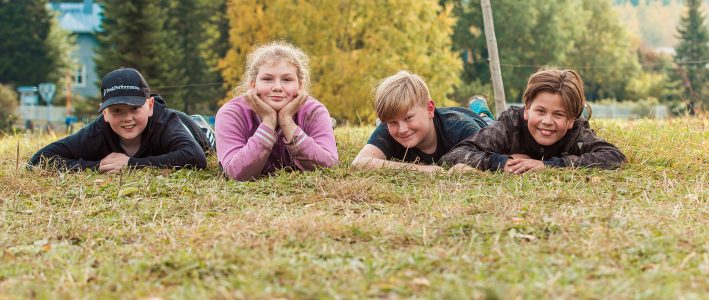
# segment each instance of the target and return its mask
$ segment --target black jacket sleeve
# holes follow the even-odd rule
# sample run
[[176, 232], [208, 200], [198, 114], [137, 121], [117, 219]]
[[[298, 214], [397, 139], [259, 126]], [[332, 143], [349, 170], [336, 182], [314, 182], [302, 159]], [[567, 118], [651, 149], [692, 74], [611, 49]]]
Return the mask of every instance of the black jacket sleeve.
[[86, 126], [76, 133], [54, 142], [44, 147], [34, 154], [28, 163], [29, 165], [34, 166], [55, 168], [64, 170], [79, 171], [86, 169], [97, 169], [100, 161], [107, 154], [99, 153], [106, 146], [102, 145], [102, 137], [96, 132], [95, 122]]
[[131, 157], [128, 162], [128, 166], [139, 167], [146, 167], [150, 166], [155, 167], [179, 168], [184, 167], [206, 168], [207, 163], [205, 154], [196, 141], [182, 123], [177, 115], [173, 113], [166, 121], [155, 125], [162, 127], [151, 135], [148, 140], [150, 147], [159, 148], [162, 150], [153, 152], [158, 153], [166, 153], [164, 154], [142, 157]]
[[503, 169], [508, 157], [509, 150], [508, 131], [504, 123], [498, 121], [487, 127], [482, 129], [472, 136], [461, 142], [445, 155], [442, 157], [442, 161], [449, 166], [453, 166], [460, 163], [482, 170], [499, 170]]
[[572, 151], [569, 151], [570, 155], [562, 157], [565, 167], [588, 167], [608, 169], [614, 169], [620, 167], [626, 160], [624, 154], [614, 145], [596, 136], [593, 130], [584, 127], [576, 142], [572, 147]]

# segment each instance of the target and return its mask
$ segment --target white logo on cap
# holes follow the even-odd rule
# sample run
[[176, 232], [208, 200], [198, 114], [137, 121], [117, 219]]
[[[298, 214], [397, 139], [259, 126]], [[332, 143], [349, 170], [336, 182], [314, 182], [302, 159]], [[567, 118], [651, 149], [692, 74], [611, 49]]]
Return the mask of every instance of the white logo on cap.
[[109, 88], [103, 90], [103, 96], [106, 96], [107, 93], [117, 90], [139, 90], [141, 89], [137, 86], [131, 86], [119, 85], [121, 86], [116, 86]]

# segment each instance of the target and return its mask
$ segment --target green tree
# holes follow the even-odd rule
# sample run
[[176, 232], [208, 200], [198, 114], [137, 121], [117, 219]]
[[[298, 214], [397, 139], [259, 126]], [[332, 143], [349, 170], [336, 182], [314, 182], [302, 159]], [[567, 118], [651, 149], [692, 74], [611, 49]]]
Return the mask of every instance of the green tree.
[[103, 32], [98, 35], [99, 46], [97, 50], [96, 65], [97, 71], [100, 77], [112, 70], [122, 67], [134, 67], [143, 74], [150, 86], [152, 91], [161, 93], [170, 106], [183, 104], [183, 90], [170, 88], [187, 84], [183, 69], [174, 67], [175, 62], [179, 61], [181, 49], [174, 42], [174, 33], [167, 26], [168, 11], [159, 0], [136, 0], [118, 1], [104, 0], [103, 4]]
[[0, 130], [5, 131], [9, 131], [13, 125], [11, 123], [16, 119], [15, 111], [19, 103], [17, 94], [11, 86], [7, 85], [0, 84], [0, 105], [3, 109], [0, 110]]
[[652, 48], [642, 46], [638, 48], [638, 58], [642, 67], [642, 72], [637, 76], [631, 79], [626, 87], [626, 93], [627, 99], [639, 99], [656, 98], [660, 101], [666, 103], [671, 103], [678, 99], [682, 99], [682, 81], [676, 76], [676, 65], [671, 55], [658, 52]]
[[168, 9], [168, 19], [167, 28], [171, 34], [171, 46], [179, 48], [177, 60], [172, 62], [172, 67], [178, 69], [180, 74], [183, 74], [182, 81], [185, 85], [181, 87], [175, 87], [171, 89], [179, 89], [183, 99], [176, 99], [172, 102], [181, 102], [182, 110], [189, 113], [197, 105], [208, 103], [216, 103], [218, 99], [224, 97], [224, 90], [220, 84], [222, 80], [216, 65], [215, 55], [223, 56], [226, 51], [224, 46], [228, 45], [226, 39], [221, 37], [223, 32], [219, 30], [224, 22], [224, 13], [226, 6], [226, 0], [166, 0]]
[[339, 119], [370, 121], [374, 120], [372, 88], [376, 82], [402, 69], [407, 69], [420, 75], [426, 80], [434, 99], [440, 105], [447, 105], [446, 96], [459, 81], [461, 62], [450, 50], [453, 20], [449, 10], [440, 7], [436, 1], [404, 0], [373, 1], [369, 0], [338, 1], [322, 0], [305, 0], [301, 1], [283, 0], [245, 0], [230, 2], [228, 13], [230, 24], [230, 49], [220, 64], [225, 81], [232, 87], [237, 85], [243, 70], [245, 57], [256, 45], [275, 40], [287, 40], [302, 48], [310, 57], [312, 80], [311, 94], [325, 104], [333, 116]]
[[[573, 47], [573, 38], [580, 32], [580, 26], [575, 19], [574, 1], [565, 0], [554, 1], [536, 0], [525, 1], [507, 0], [497, 0], [492, 3], [493, 15], [504, 84], [508, 100], [520, 101], [529, 75], [544, 65], [558, 65], [563, 62], [567, 54]], [[483, 83], [490, 83], [487, 48], [484, 32], [481, 9], [479, 1], [454, 0], [453, 2], [455, 14], [458, 18], [453, 36], [453, 49], [461, 55], [465, 63], [462, 76], [464, 83], [479, 81]]]
[[72, 49], [72, 41], [67, 33], [61, 29], [46, 6], [47, 0], [15, 0], [11, 1], [0, 1], [0, 44], [0, 82], [15, 85], [35, 85], [42, 82], [54, 82], [61, 86], [61, 81], [71, 66], [70, 53]]
[[587, 98], [591, 100], [605, 98], [625, 99], [626, 86], [636, 76], [648, 77], [640, 74], [641, 69], [638, 60], [636, 47], [632, 47], [629, 41], [628, 33], [622, 25], [611, 5], [610, 1], [581, 0], [577, 16], [577, 22], [583, 25], [580, 32], [573, 38], [573, 45], [562, 64], [577, 69], [584, 81]]
[[694, 114], [694, 109], [696, 105], [706, 105], [707, 102], [702, 103], [702, 93], [707, 75], [706, 65], [709, 60], [709, 33], [706, 28], [705, 17], [700, 10], [701, 0], [686, 0], [687, 14], [683, 16], [678, 27], [680, 43], [676, 48], [676, 53], [675, 60], [680, 69], [680, 74], [684, 83], [684, 93], [689, 102], [690, 113]]
[[[602, 1], [585, 0], [581, 1], [561, 0], [557, 1], [535, 0], [524, 1], [510, 0], [497, 0], [492, 3], [496, 34], [501, 63], [502, 74], [508, 101], [519, 102], [526, 85], [529, 75], [542, 66], [548, 65], [575, 69], [581, 73], [588, 90], [590, 98], [607, 97], [623, 97], [628, 79], [640, 70], [631, 44], [627, 41], [625, 29], [621, 26], [610, 5], [610, 0]], [[454, 50], [459, 53], [464, 62], [463, 83], [457, 90], [458, 100], [462, 102], [466, 97], [461, 91], [469, 92], [471, 87], [483, 87], [490, 82], [490, 74], [487, 59], [487, 47], [485, 39], [479, 1], [450, 0], [444, 2], [454, 4], [454, 13], [458, 18], [453, 36]]]
[[[229, 21], [227, 17], [227, 1], [223, 0], [202, 0], [207, 12], [207, 22], [204, 23], [204, 32], [203, 34], [204, 40], [200, 45], [200, 49], [206, 64], [210, 69], [213, 82], [224, 82], [219, 65], [220, 60], [225, 56], [229, 48]], [[214, 93], [213, 99], [224, 99], [226, 93], [228, 89], [227, 84], [211, 84], [207, 87]], [[211, 110], [216, 111], [218, 108], [218, 101], [208, 101]]]

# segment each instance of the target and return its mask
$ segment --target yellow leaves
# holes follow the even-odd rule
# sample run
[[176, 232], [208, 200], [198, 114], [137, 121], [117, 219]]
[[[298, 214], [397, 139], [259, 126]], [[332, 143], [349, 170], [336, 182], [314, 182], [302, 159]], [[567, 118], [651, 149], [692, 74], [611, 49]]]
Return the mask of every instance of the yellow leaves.
[[310, 56], [312, 81], [311, 94], [326, 105], [334, 118], [368, 123], [374, 121], [372, 89], [376, 82], [405, 68], [420, 75], [426, 80], [433, 97], [440, 103], [445, 102], [445, 96], [459, 80], [458, 75], [462, 65], [456, 54], [450, 51], [451, 45], [450, 34], [453, 21], [448, 10], [442, 10], [436, 1], [405, 0], [373, 1], [366, 0], [342, 1], [307, 0], [303, 1], [275, 0], [264, 1], [245, 0], [230, 4], [228, 15], [230, 20], [230, 49], [219, 65], [223, 76], [232, 89], [238, 84], [242, 73], [246, 56], [256, 44], [282, 39], [291, 42], [302, 49]]

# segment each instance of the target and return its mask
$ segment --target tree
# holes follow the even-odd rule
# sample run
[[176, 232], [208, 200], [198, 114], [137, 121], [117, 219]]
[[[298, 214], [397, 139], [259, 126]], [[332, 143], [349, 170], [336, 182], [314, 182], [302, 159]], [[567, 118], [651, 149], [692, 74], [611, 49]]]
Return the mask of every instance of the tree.
[[100, 76], [120, 67], [133, 67], [141, 72], [150, 86], [152, 91], [161, 93], [171, 107], [174, 103], [181, 104], [184, 93], [182, 89], [171, 89], [170, 87], [186, 85], [183, 69], [174, 67], [175, 62], [179, 61], [181, 49], [173, 42], [174, 34], [166, 26], [168, 16], [166, 8], [162, 6], [160, 0], [138, 0], [114, 1], [104, 0], [103, 5], [103, 32], [98, 35], [99, 46], [97, 51], [96, 64], [97, 71]]
[[[508, 99], [520, 101], [529, 75], [543, 65], [559, 65], [573, 47], [573, 39], [580, 30], [580, 25], [574, 20], [575, 16], [573, 1], [565, 0], [556, 1], [534, 0], [527, 1], [507, 0], [497, 0], [492, 2], [493, 15], [501, 63], [503, 79]], [[471, 1], [453, 0], [455, 14], [458, 18], [453, 36], [454, 50], [460, 53], [465, 62], [464, 71], [462, 77], [465, 84], [477, 81], [484, 83], [490, 82], [490, 74], [487, 62], [487, 50], [483, 28], [481, 10], [479, 1]]]
[[179, 89], [183, 99], [175, 99], [177, 103], [181, 102], [183, 111], [190, 112], [195, 105], [207, 103], [216, 103], [217, 98], [221, 98], [225, 95], [220, 83], [222, 79], [216, 67], [217, 62], [213, 57], [217, 55], [221, 56], [225, 55], [227, 42], [220, 30], [223, 25], [225, 18], [223, 18], [226, 7], [226, 1], [220, 0], [167, 0], [168, 13], [168, 21], [166, 27], [171, 34], [171, 46], [178, 48], [177, 55], [177, 60], [172, 62], [172, 67], [178, 69], [183, 76], [182, 81], [186, 86], [170, 88]]
[[705, 17], [700, 11], [701, 0], [686, 0], [687, 14], [682, 17], [678, 29], [680, 43], [676, 48], [676, 53], [675, 60], [679, 67], [680, 76], [683, 80], [684, 84], [684, 95], [689, 101], [689, 105], [690, 114], [694, 114], [694, 109], [697, 104], [707, 104], [707, 102], [702, 103], [702, 93], [707, 75], [706, 65], [709, 60], [709, 33], [706, 28]]
[[372, 99], [372, 88], [378, 81], [403, 69], [419, 74], [426, 80], [434, 99], [439, 106], [449, 104], [445, 97], [459, 81], [460, 61], [450, 50], [451, 44], [450, 34], [453, 23], [449, 10], [441, 8], [436, 1], [404, 0], [375, 1], [365, 0], [342, 1], [314, 0], [294, 1], [290, 0], [244, 0], [230, 3], [228, 10], [230, 25], [230, 48], [220, 65], [223, 77], [232, 88], [240, 82], [246, 55], [258, 45], [275, 40], [288, 40], [304, 50], [310, 56], [312, 81], [311, 94], [325, 104], [333, 117], [354, 121], [371, 122], [374, 118]]
[[656, 98], [662, 102], [671, 102], [682, 97], [682, 85], [680, 79], [672, 75], [676, 74], [676, 66], [671, 55], [658, 52], [652, 48], [642, 46], [638, 48], [638, 54], [639, 60], [642, 66], [642, 72], [637, 76], [631, 79], [626, 88], [627, 99], [641, 99]]
[[[492, 5], [503, 77], [507, 98], [512, 101], [520, 102], [529, 76], [542, 66], [547, 65], [575, 69], [581, 73], [592, 99], [600, 96], [623, 97], [628, 80], [627, 76], [632, 76], [640, 70], [632, 46], [626, 39], [627, 34], [610, 7], [610, 0], [602, 1], [583, 1], [561, 0], [557, 1], [535, 0], [524, 1], [510, 0], [495, 0]], [[448, 0], [454, 4], [454, 12], [458, 19], [453, 36], [453, 49], [459, 53], [464, 62], [463, 83], [458, 89], [469, 93], [471, 87], [481, 87], [490, 82], [490, 76], [479, 1]], [[463, 93], [457, 92], [462, 103]]]
[[592, 100], [606, 98], [625, 99], [626, 86], [635, 76], [647, 77], [647, 75], [640, 75], [641, 71], [637, 56], [637, 47], [631, 46], [627, 31], [620, 23], [619, 19], [612, 7], [610, 1], [581, 0], [577, 22], [583, 25], [580, 32], [575, 36], [572, 47], [562, 64], [577, 69], [584, 81], [587, 99]]
[[14, 116], [17, 107], [19, 103], [17, 94], [11, 86], [0, 84], [0, 107], [4, 108], [0, 112], [0, 130], [5, 131], [9, 131], [14, 120], [16, 116]]
[[61, 29], [46, 7], [47, 0], [15, 0], [11, 1], [0, 1], [0, 62], [0, 82], [17, 86], [24, 85], [35, 85], [42, 82], [54, 82], [61, 86], [61, 81], [71, 66], [70, 54], [73, 42], [67, 33]]
[[[228, 88], [223, 79], [219, 66], [219, 62], [226, 54], [229, 47], [229, 21], [227, 17], [227, 1], [223, 0], [202, 0], [204, 4], [208, 21], [204, 23], [204, 32], [203, 34], [204, 40], [200, 45], [201, 53], [206, 64], [209, 67], [213, 82], [220, 82], [220, 85], [209, 85], [210, 90], [215, 93], [209, 99], [223, 99]], [[209, 101], [210, 109], [215, 111], [219, 108], [218, 101]]]

